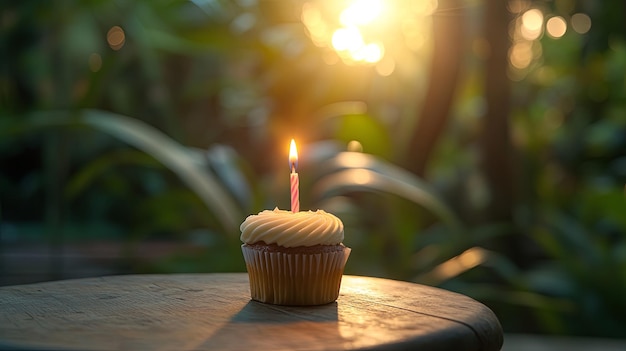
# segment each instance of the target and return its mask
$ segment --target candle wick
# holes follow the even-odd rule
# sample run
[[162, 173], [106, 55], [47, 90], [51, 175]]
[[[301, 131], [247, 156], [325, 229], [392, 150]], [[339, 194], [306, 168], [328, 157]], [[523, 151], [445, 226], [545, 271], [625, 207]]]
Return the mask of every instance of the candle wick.
[[291, 171], [292, 173], [296, 173], [295, 168], [295, 162], [292, 162], [291, 165]]

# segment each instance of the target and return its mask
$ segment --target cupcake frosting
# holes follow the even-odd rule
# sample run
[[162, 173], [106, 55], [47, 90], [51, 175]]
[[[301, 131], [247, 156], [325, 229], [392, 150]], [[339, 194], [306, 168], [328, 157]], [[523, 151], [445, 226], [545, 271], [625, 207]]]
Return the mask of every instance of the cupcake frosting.
[[310, 246], [317, 245], [338, 245], [344, 240], [344, 231], [343, 224], [339, 218], [322, 210], [312, 211], [291, 212], [276, 208], [272, 210], [266, 210], [254, 215], [249, 215], [240, 227], [241, 233], [241, 241], [247, 244], [262, 242], [269, 244], [276, 244], [285, 247]]

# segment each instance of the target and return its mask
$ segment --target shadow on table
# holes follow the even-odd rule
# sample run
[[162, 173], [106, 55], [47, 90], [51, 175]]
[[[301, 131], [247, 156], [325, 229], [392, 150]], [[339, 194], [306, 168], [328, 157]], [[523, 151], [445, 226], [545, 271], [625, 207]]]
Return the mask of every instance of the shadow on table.
[[338, 322], [337, 302], [333, 302], [329, 304], [314, 306], [281, 306], [262, 303], [252, 300], [250, 300], [239, 313], [236, 314], [230, 321], [234, 323], [289, 323], [306, 321], [317, 322]]
[[261, 303], [251, 300], [225, 324], [213, 334], [202, 344], [198, 345], [198, 349], [240, 350], [245, 349], [300, 349], [304, 348], [315, 349], [341, 348], [345, 341], [339, 332], [338, 317], [338, 307], [336, 302], [324, 305], [300, 307], [292, 306], [280, 306]]

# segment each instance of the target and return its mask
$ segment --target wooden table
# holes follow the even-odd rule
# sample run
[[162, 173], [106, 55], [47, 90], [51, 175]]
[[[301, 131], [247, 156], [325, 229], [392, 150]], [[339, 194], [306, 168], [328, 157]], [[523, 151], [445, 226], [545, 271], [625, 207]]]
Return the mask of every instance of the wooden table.
[[370, 277], [344, 276], [338, 302], [316, 307], [287, 307], [263, 304], [250, 300], [247, 273], [220, 274], [128, 275], [58, 281], [0, 288], [0, 349], [52, 349], [109, 350], [117, 349], [140, 350], [294, 350], [393, 349], [446, 350], [500, 350], [503, 340], [500, 324], [490, 309], [469, 297], [439, 289], [411, 283]]

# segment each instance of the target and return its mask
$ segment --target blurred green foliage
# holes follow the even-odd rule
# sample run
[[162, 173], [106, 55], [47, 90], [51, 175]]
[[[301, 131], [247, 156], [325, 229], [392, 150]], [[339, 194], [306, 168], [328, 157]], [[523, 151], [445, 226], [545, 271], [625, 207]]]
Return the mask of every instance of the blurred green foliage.
[[[476, 146], [484, 106], [479, 59], [469, 53], [450, 124], [438, 144], [425, 181], [395, 165], [418, 150], [403, 150], [428, 76], [423, 74], [380, 76], [369, 66], [328, 65], [322, 58], [322, 51], [310, 41], [300, 21], [301, 1], [156, 0], [147, 2], [90, 0], [45, 2], [28, 0], [2, 5], [2, 67], [0, 73], [0, 245], [0, 256], [20, 243], [44, 243], [53, 247], [99, 240], [120, 242], [119, 273], [244, 271], [237, 225], [248, 215], [272, 207], [288, 208], [287, 144], [296, 135], [302, 157], [300, 163], [302, 208], [323, 208], [341, 217], [346, 227], [346, 244], [354, 248], [346, 273], [389, 277], [437, 285], [473, 296], [493, 308], [508, 331], [620, 336], [626, 326], [626, 219], [624, 189], [626, 177], [626, 43], [620, 17], [625, 5], [618, 1], [596, 2], [586, 1], [532, 2], [558, 14], [564, 5], [589, 12], [594, 24], [586, 36], [568, 31], [562, 39], [540, 38], [542, 53], [512, 84], [511, 123], [517, 199], [510, 222], [496, 223], [480, 220], [490, 193], [480, 169], [480, 156]], [[140, 255], [142, 242], [165, 241], [174, 249], [149, 261]], [[116, 50], [107, 45], [107, 33], [114, 25], [124, 29], [123, 46]], [[469, 17], [479, 19], [481, 7], [467, 0]], [[364, 150], [345, 151], [347, 143], [357, 140]], [[520, 247], [501, 245], [513, 239]]]

